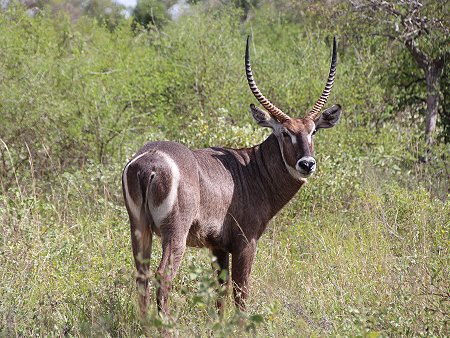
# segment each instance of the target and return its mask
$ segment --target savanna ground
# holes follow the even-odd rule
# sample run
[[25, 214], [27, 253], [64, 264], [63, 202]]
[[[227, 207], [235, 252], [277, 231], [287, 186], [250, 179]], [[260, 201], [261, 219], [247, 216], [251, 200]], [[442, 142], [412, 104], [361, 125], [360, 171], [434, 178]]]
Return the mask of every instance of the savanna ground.
[[[321, 93], [328, 72], [332, 33], [341, 41], [339, 31], [327, 31], [306, 14], [299, 23], [268, 5], [257, 8], [250, 19], [243, 22], [240, 12], [228, 6], [213, 8], [194, 7], [191, 14], [157, 29], [141, 30], [125, 19], [113, 29], [84, 16], [74, 22], [64, 15], [41, 14], [33, 18], [17, 7], [0, 13], [0, 147], [1, 151], [0, 240], [0, 336], [157, 336], [161, 325], [179, 337], [254, 335], [272, 337], [325, 336], [421, 336], [440, 337], [449, 336], [450, 280], [449, 229], [450, 221], [448, 145], [438, 140], [433, 147], [433, 160], [425, 164], [419, 160], [423, 152], [423, 115], [412, 107], [397, 110], [395, 104], [402, 91], [389, 87], [388, 71], [407, 57], [374, 37], [357, 43], [340, 43], [337, 77], [329, 102], [342, 104], [344, 111], [338, 127], [318, 133], [315, 138], [318, 172], [280, 214], [273, 219], [259, 243], [247, 313], [236, 313], [230, 295], [223, 319], [215, 315], [215, 286], [208, 250], [188, 249], [170, 295], [171, 319], [163, 320], [157, 315], [154, 292], [147, 320], [139, 321], [128, 222], [121, 194], [121, 171], [127, 160], [146, 140], [173, 139], [195, 148], [213, 145], [243, 147], [260, 143], [269, 133], [253, 123], [247, 107], [254, 100], [245, 81], [243, 60], [246, 34], [252, 34], [252, 66], [260, 88], [272, 100], [290, 114], [304, 115]], [[161, 252], [158, 238], [153, 245], [152, 268], [158, 264]]]

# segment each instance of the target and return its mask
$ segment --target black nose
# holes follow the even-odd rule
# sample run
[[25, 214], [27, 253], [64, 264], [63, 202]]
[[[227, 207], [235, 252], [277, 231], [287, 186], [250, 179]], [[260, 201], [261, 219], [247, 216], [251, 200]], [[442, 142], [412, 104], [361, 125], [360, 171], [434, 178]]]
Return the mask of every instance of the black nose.
[[311, 158], [312, 159], [304, 159], [299, 161], [298, 164], [299, 168], [305, 171], [306, 172], [310, 172], [315, 165], [316, 164], [315, 160]]

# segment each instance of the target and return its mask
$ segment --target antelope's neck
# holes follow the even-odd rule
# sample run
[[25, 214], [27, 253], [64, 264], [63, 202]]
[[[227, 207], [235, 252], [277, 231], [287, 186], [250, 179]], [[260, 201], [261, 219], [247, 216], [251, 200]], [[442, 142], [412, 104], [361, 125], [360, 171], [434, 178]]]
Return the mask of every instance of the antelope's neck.
[[252, 190], [259, 190], [259, 196], [264, 196], [268, 201], [271, 207], [270, 219], [286, 204], [290, 201], [300, 188], [307, 180], [298, 180], [291, 175], [287, 169], [281, 153], [280, 147], [275, 135], [271, 134], [264, 142], [252, 148], [242, 149], [242, 156], [248, 156], [249, 166], [253, 167], [253, 172], [257, 173], [248, 184], [254, 185]]

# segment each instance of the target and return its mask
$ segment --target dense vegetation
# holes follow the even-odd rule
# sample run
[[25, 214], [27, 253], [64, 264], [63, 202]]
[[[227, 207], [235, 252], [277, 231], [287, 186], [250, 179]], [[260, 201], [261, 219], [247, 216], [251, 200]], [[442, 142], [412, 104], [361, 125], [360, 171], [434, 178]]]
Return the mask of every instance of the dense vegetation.
[[[309, 12], [293, 17], [287, 0], [276, 12], [270, 3], [258, 7], [244, 21], [242, 11], [232, 6], [206, 7], [198, 5], [178, 21], [145, 29], [131, 19], [120, 19], [114, 27], [87, 15], [74, 20], [65, 14], [42, 12], [34, 18], [15, 5], [0, 14], [0, 281], [0, 336], [156, 336], [160, 326], [166, 326], [176, 336], [225, 336], [255, 332], [259, 336], [444, 336], [449, 334], [450, 260], [449, 145], [439, 140], [433, 146], [433, 160], [423, 164], [419, 159], [423, 152], [423, 105], [401, 104], [414, 96], [409, 87], [403, 91], [396, 80], [416, 71], [409, 55], [381, 38], [368, 34], [364, 40], [347, 34], [351, 27], [333, 26]], [[146, 322], [138, 319], [128, 222], [121, 195], [121, 171], [128, 158], [147, 140], [174, 139], [194, 148], [216, 145], [239, 147], [255, 145], [269, 135], [253, 123], [247, 107], [254, 100], [245, 81], [243, 52], [246, 35], [252, 34], [252, 64], [260, 89], [278, 105], [292, 115], [304, 115], [321, 93], [328, 70], [332, 35], [336, 34], [340, 42], [337, 78], [329, 103], [340, 103], [345, 109], [339, 126], [315, 136], [318, 172], [283, 211], [272, 222], [260, 242], [252, 279], [252, 291], [247, 313], [236, 313], [230, 296], [224, 317], [219, 319], [214, 310], [215, 286], [208, 251], [188, 249], [171, 293], [172, 318], [164, 321], [157, 316], [154, 299]], [[152, 261], [153, 268], [160, 258], [160, 246], [156, 239]], [[437, 132], [445, 133], [445, 124]]]

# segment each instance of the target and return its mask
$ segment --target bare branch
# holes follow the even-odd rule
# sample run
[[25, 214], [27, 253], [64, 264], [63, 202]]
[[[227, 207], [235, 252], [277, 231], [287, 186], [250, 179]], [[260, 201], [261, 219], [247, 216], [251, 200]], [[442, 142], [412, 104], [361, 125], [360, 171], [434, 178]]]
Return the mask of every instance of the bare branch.
[[417, 47], [416, 43], [413, 39], [409, 39], [405, 41], [405, 44], [408, 49], [411, 53], [413, 57], [422, 69], [426, 70], [426, 69], [428, 65], [428, 60], [429, 58], [427, 54]]

